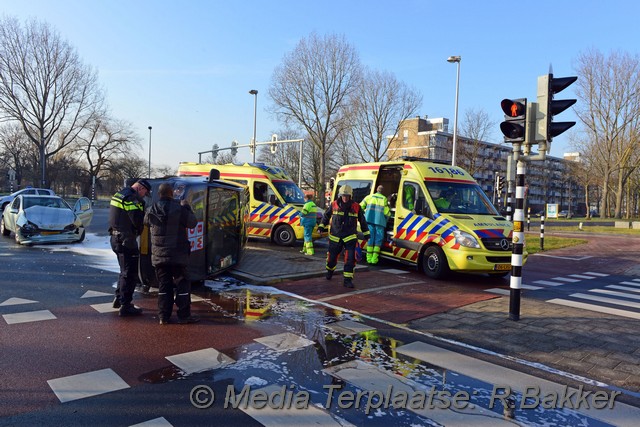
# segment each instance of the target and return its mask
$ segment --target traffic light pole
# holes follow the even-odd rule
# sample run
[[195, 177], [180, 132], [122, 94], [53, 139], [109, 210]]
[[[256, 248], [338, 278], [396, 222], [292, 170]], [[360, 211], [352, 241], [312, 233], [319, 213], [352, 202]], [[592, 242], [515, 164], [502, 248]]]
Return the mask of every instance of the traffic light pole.
[[522, 273], [524, 242], [524, 200], [525, 182], [526, 164], [525, 159], [520, 158], [519, 154], [520, 148], [520, 144], [514, 144], [514, 160], [517, 159], [516, 176], [516, 200], [513, 224], [513, 235], [512, 239], [513, 245], [511, 264], [512, 266], [510, 284], [510, 292], [509, 319], [517, 322], [520, 318], [520, 306], [522, 282]]

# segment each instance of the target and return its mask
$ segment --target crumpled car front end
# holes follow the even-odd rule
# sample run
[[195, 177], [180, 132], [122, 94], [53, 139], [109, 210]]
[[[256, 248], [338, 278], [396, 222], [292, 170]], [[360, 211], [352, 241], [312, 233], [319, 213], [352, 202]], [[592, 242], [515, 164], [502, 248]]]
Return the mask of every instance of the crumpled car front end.
[[85, 230], [81, 222], [72, 211], [64, 209], [52, 208], [40, 206], [33, 206], [23, 211], [16, 220], [16, 242], [28, 245], [46, 243], [64, 243], [79, 242], [83, 240], [85, 235]]

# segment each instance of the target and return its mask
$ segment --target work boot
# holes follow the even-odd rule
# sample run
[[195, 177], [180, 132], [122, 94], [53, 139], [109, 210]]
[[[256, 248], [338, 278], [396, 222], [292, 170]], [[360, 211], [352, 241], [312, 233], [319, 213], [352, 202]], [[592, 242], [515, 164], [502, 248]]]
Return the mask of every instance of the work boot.
[[170, 324], [170, 320], [167, 318], [160, 317], [159, 320], [159, 324], [162, 325], [166, 325]]
[[115, 309], [119, 309], [121, 306], [121, 304], [118, 296], [116, 296], [113, 301], [112, 307]]
[[120, 317], [135, 316], [141, 315], [142, 313], [142, 309], [131, 304], [129, 304], [120, 307], [119, 314]]
[[344, 284], [343, 282], [344, 287], [350, 288], [354, 288], [354, 286], [351, 278], [344, 278]]
[[332, 277], [334, 272], [333, 270], [327, 270], [326, 272], [326, 276], [325, 276], [327, 280], [331, 280]]
[[190, 317], [183, 318], [179, 318], [178, 321], [179, 324], [191, 324], [199, 322], [200, 320], [198, 317], [194, 316], [188, 316]]

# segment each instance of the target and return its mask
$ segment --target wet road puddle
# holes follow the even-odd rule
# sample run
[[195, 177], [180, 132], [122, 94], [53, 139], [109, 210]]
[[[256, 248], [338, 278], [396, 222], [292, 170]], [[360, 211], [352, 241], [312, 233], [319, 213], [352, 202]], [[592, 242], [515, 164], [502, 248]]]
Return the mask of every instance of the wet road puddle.
[[[335, 421], [339, 425], [387, 425], [402, 426], [439, 425], [605, 426], [610, 425], [570, 409], [545, 409], [535, 404], [533, 395], [525, 400], [520, 392], [500, 389], [481, 375], [469, 375], [467, 368], [452, 370], [428, 362], [441, 359], [429, 354], [434, 347], [423, 347], [418, 334], [409, 343], [381, 334], [371, 321], [334, 307], [297, 299], [271, 288], [249, 286], [231, 279], [227, 281], [207, 282], [208, 288], [197, 292], [203, 303], [209, 305], [216, 320], [258, 329], [264, 336], [242, 346], [224, 350], [225, 364], [217, 369], [208, 370], [197, 375], [200, 383], [230, 382], [237, 393], [266, 390], [291, 411], [290, 416], [303, 414], [311, 419]], [[149, 383], [159, 383], [189, 378], [189, 373], [198, 371], [173, 365], [141, 376], [140, 380]], [[261, 422], [259, 417], [269, 415], [249, 408], [242, 409]], [[302, 411], [294, 405], [307, 399], [309, 411]], [[441, 357], [445, 361], [456, 358], [446, 354]], [[522, 409], [523, 403], [531, 405], [531, 409]], [[507, 381], [501, 377], [491, 381]]]

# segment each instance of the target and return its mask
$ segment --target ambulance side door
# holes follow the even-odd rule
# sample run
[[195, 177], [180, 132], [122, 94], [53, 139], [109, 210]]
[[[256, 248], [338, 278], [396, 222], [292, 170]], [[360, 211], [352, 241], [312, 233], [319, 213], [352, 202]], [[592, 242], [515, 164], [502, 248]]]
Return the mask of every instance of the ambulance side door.
[[[400, 235], [399, 229], [407, 230], [415, 221], [419, 219], [419, 216], [432, 217], [423, 188], [419, 182], [411, 180], [403, 180], [400, 184], [398, 195], [395, 206], [392, 246], [395, 246], [413, 250], [417, 250], [418, 246], [402, 238], [395, 237]], [[402, 233], [403, 237], [407, 233]]]

